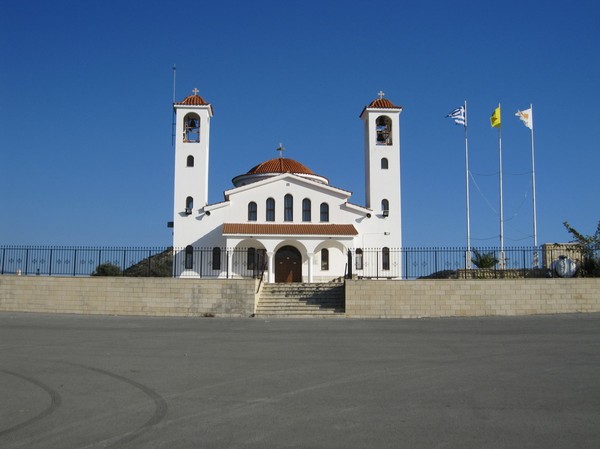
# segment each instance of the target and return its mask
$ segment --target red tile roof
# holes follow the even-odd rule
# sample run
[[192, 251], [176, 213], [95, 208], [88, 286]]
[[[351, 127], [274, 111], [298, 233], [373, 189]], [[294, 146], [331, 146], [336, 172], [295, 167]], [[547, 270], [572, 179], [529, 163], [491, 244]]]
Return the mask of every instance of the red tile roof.
[[181, 102], [177, 102], [174, 104], [179, 105], [208, 105], [203, 98], [196, 94], [187, 97]]
[[359, 234], [352, 224], [265, 224], [243, 223], [223, 223], [223, 235], [236, 235], [240, 234], [245, 235], [314, 235], [337, 236], [353, 236]]
[[292, 159], [286, 158], [275, 158], [261, 163], [250, 169], [247, 174], [281, 173], [308, 174], [314, 174], [314, 172], [302, 164]]
[[392, 109], [402, 109], [402, 107], [394, 105], [392, 102], [387, 99], [383, 98], [378, 98], [374, 100], [366, 107], [371, 108]]

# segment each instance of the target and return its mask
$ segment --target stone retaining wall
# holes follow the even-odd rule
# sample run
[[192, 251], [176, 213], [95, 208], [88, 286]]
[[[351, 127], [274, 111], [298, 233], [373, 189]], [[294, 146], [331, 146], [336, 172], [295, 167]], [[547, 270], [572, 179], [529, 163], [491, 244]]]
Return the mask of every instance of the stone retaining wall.
[[[206, 280], [190, 279], [108, 277], [49, 277], [2, 275], [0, 279], [0, 311], [19, 311], [23, 312], [171, 316], [196, 316], [211, 315], [225, 317], [247, 317], [255, 312], [257, 281], [252, 279], [221, 280], [211, 279]], [[460, 316], [548, 314], [557, 313], [600, 312], [600, 278], [577, 278], [572, 279], [420, 280], [403, 281], [385, 280], [348, 280], [345, 287], [346, 301], [346, 316], [350, 318], [406, 318]]]
[[424, 280], [404, 281], [350, 280], [346, 281], [346, 316], [356, 318], [406, 318], [429, 317], [542, 314], [588, 312], [600, 312], [600, 278], [576, 278], [574, 279], [525, 279], [481, 280]]
[[225, 280], [203, 280], [160, 278], [104, 277], [50, 277], [5, 275], [0, 277], [0, 311], [20, 311], [25, 312], [126, 315], [171, 316], [205, 316], [247, 317], [255, 312], [257, 281], [253, 279]]

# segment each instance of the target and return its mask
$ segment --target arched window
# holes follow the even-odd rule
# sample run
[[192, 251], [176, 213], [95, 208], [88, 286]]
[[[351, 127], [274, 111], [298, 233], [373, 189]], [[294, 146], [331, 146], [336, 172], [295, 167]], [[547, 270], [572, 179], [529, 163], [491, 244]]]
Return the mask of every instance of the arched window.
[[200, 142], [200, 118], [197, 114], [193, 113], [188, 113], [184, 118], [183, 141], [186, 142]]
[[221, 268], [221, 249], [218, 247], [214, 247], [212, 251], [212, 269], [215, 270], [220, 270]]
[[274, 222], [275, 220], [275, 200], [272, 198], [268, 198], [266, 201], [266, 221], [269, 222]]
[[248, 203], [248, 221], [257, 221], [257, 204], [253, 201]]
[[387, 170], [389, 166], [388, 159], [386, 158], [382, 158], [381, 161], [381, 169], [385, 169]]
[[307, 198], [304, 198], [302, 202], [302, 221], [305, 222], [310, 222], [311, 220], [311, 200]]
[[185, 249], [185, 258], [184, 265], [185, 269], [193, 269], [193, 247], [189, 244]]
[[382, 250], [382, 269], [385, 270], [389, 270], [390, 268], [390, 252], [389, 248], [385, 247]]
[[383, 216], [385, 217], [389, 216], [389, 202], [387, 199], [383, 199], [381, 202], [381, 207]]
[[286, 194], [284, 198], [284, 221], [288, 222], [293, 221], [293, 196], [290, 194]]
[[356, 270], [363, 270], [363, 250], [359, 248], [359, 249], [356, 250], [355, 257], [355, 266]]
[[323, 222], [329, 222], [329, 207], [327, 203], [321, 203], [320, 208], [320, 221]]
[[325, 271], [329, 270], [329, 253], [328, 249], [325, 248], [321, 250], [321, 271]]
[[376, 130], [377, 134], [376, 139], [376, 143], [382, 145], [392, 145], [392, 122], [390, 118], [386, 116], [379, 116], [376, 120]]
[[194, 167], [194, 157], [192, 155], [188, 155], [190, 156], [187, 156], [186, 165], [186, 167]]
[[254, 270], [256, 267], [256, 249], [254, 248], [248, 248], [247, 251], [247, 269], [250, 270]]
[[186, 199], [185, 207], [185, 211], [187, 215], [188, 215], [192, 214], [193, 204], [193, 198], [190, 196], [189, 195]]

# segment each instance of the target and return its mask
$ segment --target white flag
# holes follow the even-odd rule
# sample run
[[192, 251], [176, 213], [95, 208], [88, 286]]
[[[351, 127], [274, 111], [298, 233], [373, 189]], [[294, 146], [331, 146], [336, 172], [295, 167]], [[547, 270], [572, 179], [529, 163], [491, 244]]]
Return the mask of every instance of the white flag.
[[523, 122], [525, 126], [532, 130], [533, 130], [533, 125], [532, 108], [531, 108], [521, 111], [517, 111], [515, 115]]
[[460, 107], [454, 110], [447, 115], [446, 118], [450, 118], [454, 119], [455, 123], [461, 125], [466, 126], [466, 113], [465, 108], [464, 106], [460, 106]]

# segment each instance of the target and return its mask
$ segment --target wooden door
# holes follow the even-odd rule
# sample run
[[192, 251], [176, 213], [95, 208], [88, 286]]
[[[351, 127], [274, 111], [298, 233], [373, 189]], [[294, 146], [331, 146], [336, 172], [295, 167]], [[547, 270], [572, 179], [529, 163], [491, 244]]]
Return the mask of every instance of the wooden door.
[[275, 282], [289, 283], [294, 282], [302, 282], [302, 258], [300, 252], [295, 248], [291, 246], [286, 246], [278, 250], [275, 256]]

